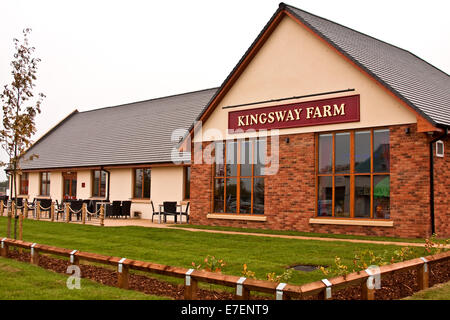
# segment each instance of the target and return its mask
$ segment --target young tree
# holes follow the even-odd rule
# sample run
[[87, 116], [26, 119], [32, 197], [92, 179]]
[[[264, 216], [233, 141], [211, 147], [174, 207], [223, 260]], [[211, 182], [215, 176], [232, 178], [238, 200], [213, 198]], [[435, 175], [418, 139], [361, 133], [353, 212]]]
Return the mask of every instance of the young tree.
[[[33, 57], [35, 48], [29, 45], [28, 37], [32, 30], [27, 28], [23, 30], [23, 40], [14, 39], [15, 52], [11, 64], [12, 69], [11, 73], [13, 78], [11, 83], [4, 86], [3, 92], [0, 93], [0, 99], [3, 111], [3, 127], [0, 133], [0, 142], [2, 146], [7, 153], [9, 158], [9, 164], [2, 163], [2, 167], [6, 165], [9, 173], [12, 184], [10, 193], [12, 199], [17, 199], [17, 176], [20, 172], [20, 161], [25, 161], [38, 155], [31, 155], [28, 159], [23, 159], [24, 152], [32, 145], [31, 137], [36, 132], [35, 121], [36, 114], [41, 112], [40, 107], [45, 95], [40, 92], [35, 98], [33, 91], [35, 84], [38, 64], [40, 59]], [[14, 209], [12, 213], [15, 219], [14, 228], [14, 238], [16, 238], [17, 232], [17, 209]], [[11, 237], [11, 215], [8, 216], [7, 236]]]

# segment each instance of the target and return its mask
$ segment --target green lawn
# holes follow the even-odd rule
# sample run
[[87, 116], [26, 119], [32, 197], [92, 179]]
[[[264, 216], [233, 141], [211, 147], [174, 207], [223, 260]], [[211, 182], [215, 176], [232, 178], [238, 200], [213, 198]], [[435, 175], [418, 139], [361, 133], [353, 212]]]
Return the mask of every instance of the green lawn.
[[[243, 264], [247, 264], [249, 270], [254, 271], [258, 279], [265, 279], [267, 273], [274, 272], [281, 275], [287, 267], [296, 264], [334, 265], [334, 256], [339, 256], [344, 264], [351, 266], [356, 250], [370, 249], [379, 255], [387, 251], [389, 255], [400, 247], [389, 245], [359, 244], [355, 243], [273, 238], [244, 235], [215, 234], [203, 232], [193, 232], [172, 228], [166, 229], [135, 227], [104, 227], [47, 222], [43, 221], [24, 220], [24, 240], [54, 246], [158, 263], [189, 268], [193, 262], [201, 263], [208, 254], [224, 260], [227, 264], [223, 270], [225, 274], [241, 275]], [[289, 282], [299, 284], [319, 280], [325, 277], [319, 269], [310, 273], [296, 271]], [[6, 223], [7, 219], [4, 217], [0, 219], [0, 236], [4, 236], [6, 232]], [[424, 255], [424, 248], [414, 248], [418, 256]]]
[[450, 300], [450, 282], [446, 282], [448, 283], [439, 284], [434, 286], [434, 287], [418, 292], [412, 296], [411, 296], [405, 299], [408, 300]]
[[401, 238], [387, 237], [365, 236], [338, 234], [316, 233], [295, 231], [279, 230], [258, 229], [244, 228], [231, 227], [213, 226], [199, 225], [179, 224], [168, 225], [174, 228], [191, 228], [203, 230], [208, 230], [231, 231], [249, 233], [267, 234], [276, 235], [302, 236], [307, 237], [330, 238], [343, 239], [371, 240], [380, 241], [400, 242], [419, 243], [425, 243], [425, 239], [417, 238]]
[[67, 289], [66, 282], [69, 276], [67, 276], [49, 271], [33, 265], [11, 259], [0, 258], [0, 300], [76, 300], [80, 299], [85, 300], [154, 300], [163, 298], [144, 294], [139, 292], [102, 285], [86, 279], [81, 279], [80, 289]]

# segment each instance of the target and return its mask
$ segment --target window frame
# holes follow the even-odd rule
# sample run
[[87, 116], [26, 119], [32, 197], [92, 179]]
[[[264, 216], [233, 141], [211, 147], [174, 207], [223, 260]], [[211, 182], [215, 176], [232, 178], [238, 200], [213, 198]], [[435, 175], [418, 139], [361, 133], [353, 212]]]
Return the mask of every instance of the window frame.
[[[255, 137], [255, 138], [229, 139], [231, 140], [214, 141], [215, 144], [214, 149], [214, 156], [216, 153], [218, 142], [223, 144], [224, 175], [222, 176], [216, 175], [216, 160], [212, 166], [211, 201], [211, 211], [215, 214], [220, 214], [236, 216], [264, 216], [266, 208], [264, 204], [264, 213], [254, 213], [254, 193], [255, 179], [260, 178], [264, 179], [264, 198], [265, 200], [266, 186], [266, 175], [255, 175], [255, 163], [251, 163], [251, 176], [247, 175], [245, 176], [241, 175], [241, 165], [240, 161], [241, 157], [241, 142], [251, 142], [252, 148], [250, 158], [254, 161], [255, 153], [255, 146], [257, 145], [257, 141], [261, 140], [265, 140], [266, 150], [266, 158], [267, 154], [268, 139]], [[251, 179], [251, 204], [250, 213], [240, 213], [241, 187], [241, 179]], [[226, 184], [227, 179], [236, 179], [236, 212], [226, 212], [226, 193], [227, 189]], [[233, 143], [233, 142], [237, 144], [237, 154], [235, 157], [237, 160], [236, 176], [227, 176], [227, 147], [228, 143]], [[219, 179], [223, 179], [224, 185], [224, 191], [223, 212], [216, 212], [214, 204], [215, 202], [215, 181]], [[261, 165], [265, 168], [265, 164]]]
[[[106, 197], [107, 181], [107, 172], [103, 170], [96, 170], [92, 170], [92, 184], [91, 193], [92, 197], [104, 198]], [[97, 196], [94, 191], [95, 189], [95, 174], [97, 171], [101, 172], [100, 173], [98, 184], [98, 189], [99, 193]], [[103, 173], [105, 176], [105, 185], [104, 194], [102, 194], [101, 189], [101, 185], [102, 177]]]
[[[374, 176], [386, 176], [391, 178], [391, 152], [391, 131], [389, 127], [379, 127], [375, 128], [363, 128], [343, 130], [318, 132], [315, 135], [315, 218], [334, 219], [371, 220], [369, 221], [391, 220], [390, 215], [389, 218], [378, 218], [374, 217]], [[385, 172], [374, 172], [374, 131], [387, 130], [389, 133], [389, 171]], [[366, 131], [370, 131], [370, 171], [363, 173], [355, 173], [355, 136], [356, 132], [363, 132]], [[354, 178], [358, 176], [370, 176], [370, 217], [355, 217], [355, 189], [356, 183]], [[335, 177], [339, 176], [350, 176], [350, 211], [348, 217], [335, 217]], [[340, 133], [350, 133], [350, 169], [348, 173], [335, 173], [335, 136]], [[326, 177], [324, 176], [332, 177], [332, 216], [319, 216], [319, 177]], [[319, 173], [319, 135], [332, 134], [332, 173]]]
[[[135, 167], [137, 168], [133, 168], [133, 199], [151, 199], [151, 168], [147, 167]], [[141, 183], [142, 181], [142, 186], [141, 195], [136, 195], [136, 180], [137, 182], [136, 176], [137, 170], [143, 170], [143, 174], [145, 170], [149, 170], [150, 171], [149, 188], [149, 195], [148, 197], [144, 197], [144, 180], [145, 182], [144, 176], [146, 175], [142, 174], [142, 178]]]
[[[184, 166], [183, 169], [183, 199], [186, 200], [190, 200], [190, 190], [191, 172], [191, 166]], [[189, 176], [189, 180], [188, 178]]]
[[[50, 186], [51, 180], [50, 182], [51, 172], [47, 171], [42, 171], [44, 172], [40, 172], [40, 196], [50, 196]], [[43, 187], [44, 175], [46, 176], [46, 181], [45, 185], [46, 185], [45, 189], [46, 189], [44, 193]]]
[[[29, 176], [28, 172], [22, 172], [19, 179], [19, 194], [22, 195], [28, 195], [29, 189]], [[23, 178], [26, 176], [26, 179]], [[26, 182], [25, 186], [24, 183], [24, 182]], [[25, 189], [22, 188], [26, 187], [25, 188]]]

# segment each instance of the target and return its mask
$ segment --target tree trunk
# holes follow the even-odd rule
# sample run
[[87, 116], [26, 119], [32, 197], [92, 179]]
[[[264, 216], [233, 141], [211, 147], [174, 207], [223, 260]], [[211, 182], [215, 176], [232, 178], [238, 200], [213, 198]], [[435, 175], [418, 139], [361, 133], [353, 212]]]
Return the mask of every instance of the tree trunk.
[[[7, 225], [7, 237], [10, 238], [11, 236], [11, 215], [12, 217], [11, 209], [9, 208], [7, 208], [7, 218], [8, 216]], [[9, 183], [10, 181], [10, 191], [12, 191], [12, 177], [10, 176], [11, 177]], [[12, 192], [10, 192], [10, 195], [12, 201]]]
[[14, 196], [15, 204], [13, 207], [14, 225], [14, 239], [17, 239], [17, 217], [18, 219], [17, 212], [17, 189], [16, 176], [16, 172], [17, 168], [14, 168], [14, 175], [13, 179], [14, 187]]

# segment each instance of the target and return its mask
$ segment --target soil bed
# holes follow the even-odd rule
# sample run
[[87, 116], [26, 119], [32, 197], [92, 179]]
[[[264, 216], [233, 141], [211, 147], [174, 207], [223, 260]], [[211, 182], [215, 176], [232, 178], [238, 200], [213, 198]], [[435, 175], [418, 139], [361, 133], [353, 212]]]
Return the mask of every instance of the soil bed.
[[[417, 279], [416, 270], [410, 270], [408, 271], [401, 271], [383, 276], [381, 280], [381, 289], [375, 291], [375, 300], [387, 300], [400, 299], [411, 295], [419, 290], [416, 280]], [[175, 284], [141, 275], [135, 274], [130, 274], [129, 283], [129, 289], [139, 291], [148, 294], [163, 296], [179, 300], [184, 299], [184, 286]], [[81, 274], [83, 278], [90, 279], [105, 285], [116, 286], [117, 282], [117, 272], [106, 268], [92, 265], [80, 264]], [[430, 270], [429, 283], [430, 287], [436, 284], [450, 281], [450, 260], [442, 262], [429, 264], [429, 272]], [[65, 274], [68, 266], [70, 265], [69, 261], [51, 257], [41, 254], [39, 260], [39, 266], [52, 271]], [[235, 296], [230, 292], [199, 289], [197, 293], [198, 299], [205, 300], [231, 300]], [[340, 300], [358, 300], [361, 296], [359, 287], [350, 287], [332, 293], [333, 299]], [[15, 250], [11, 250], [7, 256], [16, 260], [26, 262], [30, 262], [30, 253], [26, 252], [20, 253]], [[268, 299], [271, 297], [265, 297], [252, 295], [251, 299]], [[308, 299], [317, 299], [317, 297], [309, 297]]]

